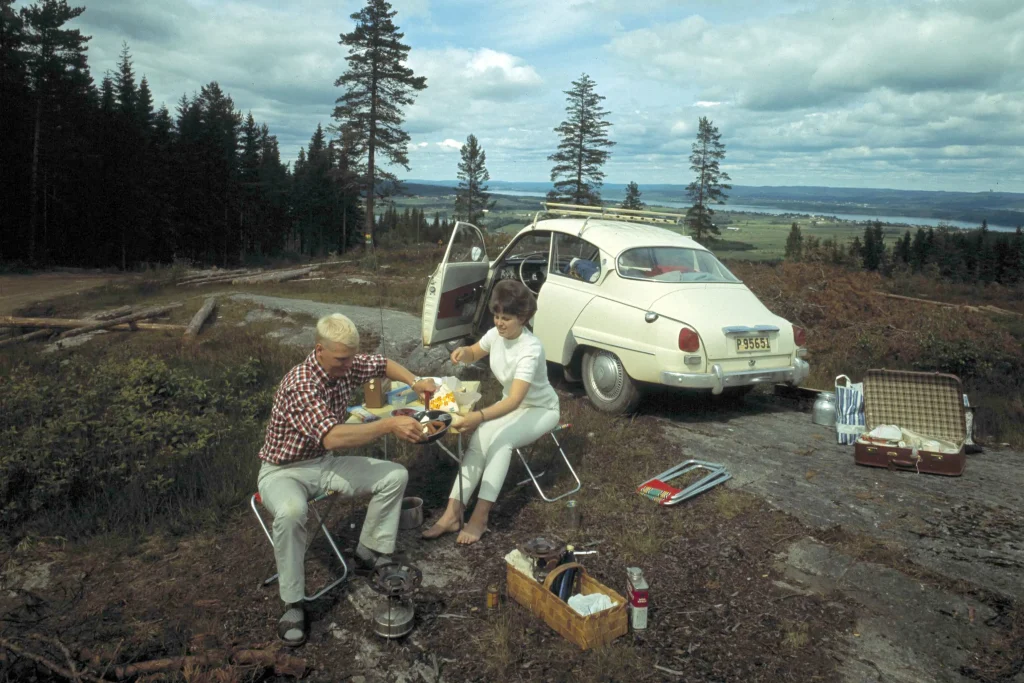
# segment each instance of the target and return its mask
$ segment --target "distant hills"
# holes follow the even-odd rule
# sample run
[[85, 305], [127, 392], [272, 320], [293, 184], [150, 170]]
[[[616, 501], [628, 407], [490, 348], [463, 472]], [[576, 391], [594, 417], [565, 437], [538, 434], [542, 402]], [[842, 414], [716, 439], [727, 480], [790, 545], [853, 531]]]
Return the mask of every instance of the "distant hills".
[[[983, 219], [994, 225], [1013, 226], [1024, 225], [1024, 193], [1000, 192], [957, 192], [799, 186], [733, 186], [726, 205], [751, 205], [822, 214], [845, 213], [911, 216], [980, 223]], [[649, 203], [668, 202], [687, 202], [685, 186], [669, 184], [640, 185], [643, 200]], [[406, 180], [406, 192], [423, 196], [449, 195], [457, 185], [456, 180]], [[492, 181], [488, 184], [492, 193], [546, 193], [552, 187], [550, 182], [523, 182]], [[625, 184], [607, 183], [601, 188], [604, 200], [619, 201], [625, 194]]]

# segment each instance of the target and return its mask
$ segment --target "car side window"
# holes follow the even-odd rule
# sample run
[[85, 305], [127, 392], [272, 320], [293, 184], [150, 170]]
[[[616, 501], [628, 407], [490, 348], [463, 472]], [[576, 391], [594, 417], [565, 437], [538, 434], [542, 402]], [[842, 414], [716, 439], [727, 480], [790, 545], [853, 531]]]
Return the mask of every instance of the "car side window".
[[561, 276], [579, 280], [584, 282], [595, 283], [599, 280], [602, 272], [600, 250], [594, 245], [574, 235], [556, 233], [554, 241], [554, 248], [553, 257], [550, 264], [550, 273]]

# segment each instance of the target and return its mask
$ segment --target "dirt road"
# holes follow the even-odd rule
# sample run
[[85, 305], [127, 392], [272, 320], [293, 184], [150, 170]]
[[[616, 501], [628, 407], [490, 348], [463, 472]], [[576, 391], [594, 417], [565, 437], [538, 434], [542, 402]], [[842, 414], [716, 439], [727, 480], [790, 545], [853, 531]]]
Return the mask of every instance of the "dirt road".
[[0, 275], [0, 315], [8, 315], [31, 304], [61, 296], [83, 292], [123, 278], [121, 275], [104, 273], [82, 273], [46, 272], [31, 274]]

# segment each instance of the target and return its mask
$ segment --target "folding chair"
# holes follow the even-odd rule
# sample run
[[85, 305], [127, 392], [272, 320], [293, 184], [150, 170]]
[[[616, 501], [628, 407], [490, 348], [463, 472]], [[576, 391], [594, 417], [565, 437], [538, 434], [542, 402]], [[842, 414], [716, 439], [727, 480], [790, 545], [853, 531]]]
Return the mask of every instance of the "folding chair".
[[[520, 481], [516, 486], [521, 486], [531, 481], [542, 498], [547, 502], [554, 502], [576, 493], [581, 489], [581, 482], [559, 442], [555, 434], [571, 427], [571, 424], [566, 423], [558, 426], [548, 433], [554, 442], [557, 449], [576, 482], [575, 488], [551, 499], [545, 494], [538, 481], [538, 479], [546, 474], [547, 470], [541, 472], [535, 475], [531, 469], [527, 460], [524, 456], [521, 449], [514, 449], [522, 462], [530, 478]], [[552, 467], [554, 460], [554, 454], [551, 461], [548, 465], [548, 468]]]
[[[311, 596], [305, 594], [304, 601], [311, 601], [320, 597], [344, 581], [348, 574], [348, 567], [332, 535], [326, 526], [324, 519], [316, 508], [315, 504], [326, 499], [334, 494], [334, 491], [329, 491], [308, 500], [308, 506], [316, 517], [319, 527], [307, 543], [306, 548], [307, 552], [316, 536], [322, 531], [334, 554], [341, 564], [342, 572], [340, 577], [328, 582], [317, 592]], [[257, 504], [263, 505], [261, 494], [257, 492], [251, 496], [251, 507], [271, 545], [275, 546], [272, 536], [257, 507]], [[277, 581], [279, 575], [276, 573], [263, 582], [263, 586], [268, 586]], [[331, 512], [329, 507], [327, 513]]]

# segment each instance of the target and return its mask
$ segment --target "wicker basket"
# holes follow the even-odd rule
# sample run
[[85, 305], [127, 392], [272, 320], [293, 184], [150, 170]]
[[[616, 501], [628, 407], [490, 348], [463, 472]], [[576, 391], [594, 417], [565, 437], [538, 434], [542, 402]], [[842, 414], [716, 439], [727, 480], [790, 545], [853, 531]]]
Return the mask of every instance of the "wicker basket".
[[[620, 636], [626, 634], [628, 629], [625, 598], [592, 578], [579, 563], [568, 563], [557, 567], [548, 574], [543, 585], [507, 564], [507, 588], [509, 597], [528, 609], [561, 635], [584, 650], [603, 646]], [[604, 593], [615, 603], [612, 608], [587, 616], [582, 616], [557, 597], [550, 589], [553, 581], [565, 571], [571, 568], [578, 569], [577, 577], [579, 592], [583, 594]]]

